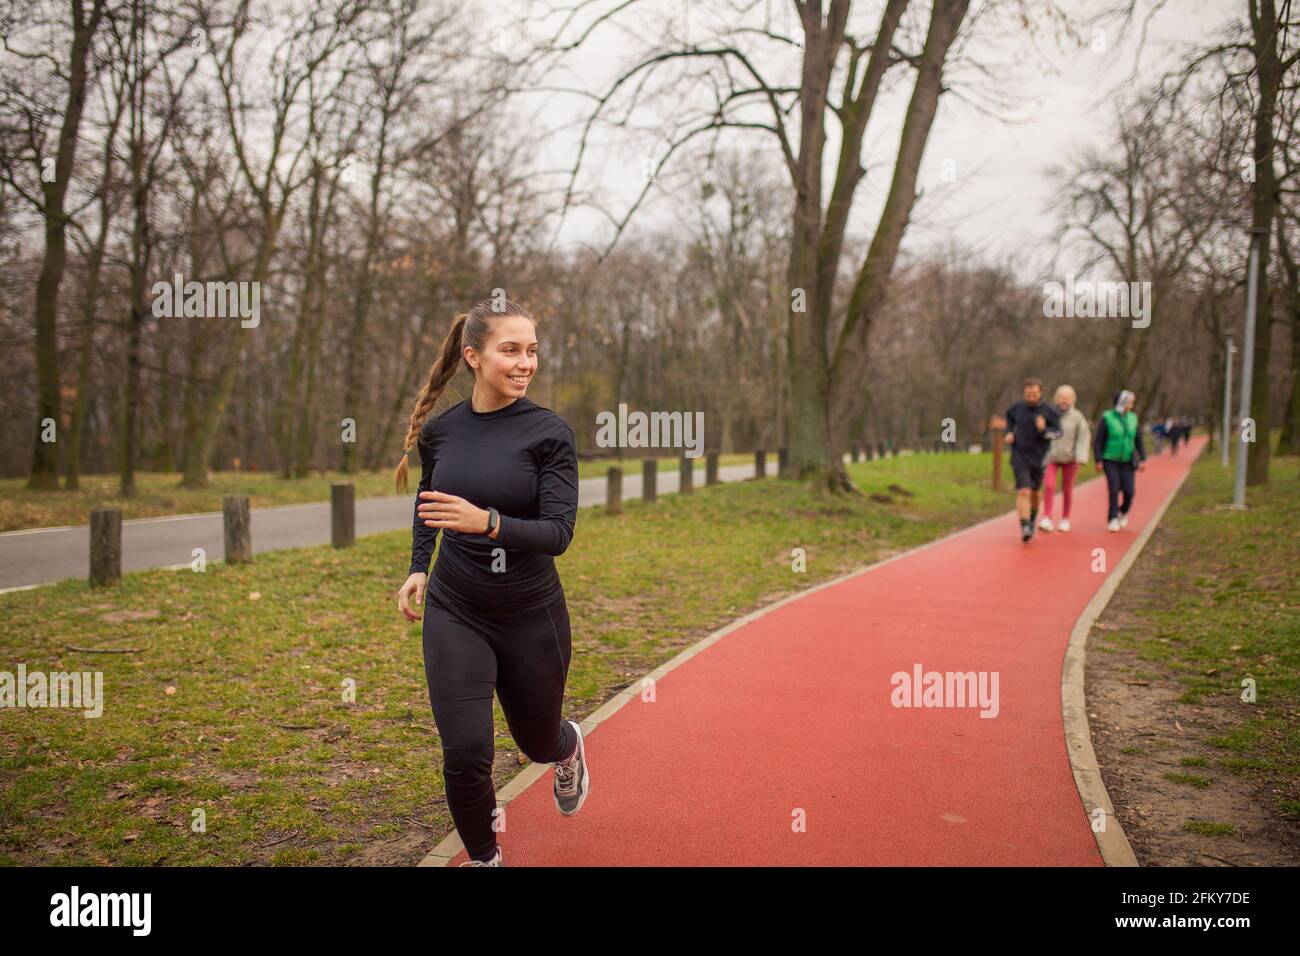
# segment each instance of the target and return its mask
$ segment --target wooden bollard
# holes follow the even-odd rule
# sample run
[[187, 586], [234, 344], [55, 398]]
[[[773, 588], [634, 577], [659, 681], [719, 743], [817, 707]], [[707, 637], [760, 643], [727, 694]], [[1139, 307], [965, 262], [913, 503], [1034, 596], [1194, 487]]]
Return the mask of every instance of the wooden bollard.
[[860, 454], [860, 447], [857, 442], [853, 442], [850, 447], [850, 453], [851, 463], [858, 463]]
[[622, 513], [622, 469], [618, 467], [610, 467], [608, 471], [607, 490], [606, 496], [607, 500], [606, 505], [607, 513], [611, 515], [618, 515]]
[[89, 582], [93, 586], [109, 586], [119, 582], [121, 574], [121, 531], [122, 521], [121, 510], [116, 508], [96, 508], [91, 511], [90, 528]]
[[758, 478], [765, 478], [765, 473], [766, 454], [764, 449], [757, 449], [755, 452], [755, 476]]
[[998, 416], [991, 416], [989, 424], [989, 438], [991, 446], [993, 464], [992, 487], [994, 491], [1000, 490], [1000, 486], [1002, 467], [1002, 454], [1005, 441], [1003, 433], [1006, 426], [1005, 418]]
[[693, 473], [694, 459], [683, 455], [680, 461], [680, 470], [679, 493], [693, 493]]
[[355, 542], [355, 486], [351, 483], [336, 483], [331, 485], [331, 543], [334, 548], [344, 548], [353, 546]]
[[783, 446], [778, 449], [778, 477], [788, 477], [789, 464], [788, 447]]
[[230, 564], [252, 561], [251, 528], [249, 506], [249, 497], [245, 495], [224, 495], [223, 500], [223, 516], [225, 563]]
[[643, 460], [642, 475], [642, 483], [643, 501], [654, 503], [657, 499], [657, 458], [647, 458]]
[[718, 470], [719, 464], [719, 451], [706, 452], [706, 485], [713, 485], [719, 482]]

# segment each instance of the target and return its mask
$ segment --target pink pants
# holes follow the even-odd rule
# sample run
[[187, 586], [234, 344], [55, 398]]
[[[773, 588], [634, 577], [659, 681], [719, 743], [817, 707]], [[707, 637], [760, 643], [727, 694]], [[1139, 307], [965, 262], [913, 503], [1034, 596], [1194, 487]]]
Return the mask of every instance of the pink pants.
[[1079, 465], [1078, 461], [1066, 463], [1048, 463], [1044, 476], [1043, 499], [1044, 515], [1051, 517], [1056, 481], [1056, 470], [1060, 468], [1062, 475], [1063, 517], [1068, 518], [1071, 512], [1072, 492]]

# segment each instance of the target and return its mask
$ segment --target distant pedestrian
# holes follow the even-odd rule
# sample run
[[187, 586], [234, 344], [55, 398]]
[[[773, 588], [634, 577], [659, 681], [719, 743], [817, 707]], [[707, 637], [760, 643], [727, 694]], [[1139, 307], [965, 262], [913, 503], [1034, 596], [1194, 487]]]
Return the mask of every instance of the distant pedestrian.
[[1052, 512], [1058, 471], [1060, 476], [1062, 495], [1062, 516], [1059, 528], [1061, 532], [1069, 532], [1073, 488], [1079, 468], [1087, 463], [1089, 457], [1090, 429], [1087, 419], [1076, 407], [1077, 397], [1075, 390], [1069, 385], [1061, 385], [1056, 391], [1054, 398], [1057, 407], [1060, 411], [1060, 435], [1053, 439], [1049, 448], [1044, 481], [1043, 502], [1043, 516], [1038, 526], [1044, 531], [1053, 532]]
[[1108, 530], [1115, 533], [1127, 525], [1135, 490], [1135, 471], [1144, 469], [1146, 458], [1138, 418], [1134, 411], [1135, 395], [1132, 391], [1122, 390], [1115, 394], [1113, 407], [1103, 412], [1096, 429], [1093, 445], [1098, 470], [1104, 470], [1108, 487]]
[[1022, 384], [1022, 399], [1007, 409], [1005, 442], [1012, 446], [1010, 458], [1017, 492], [1017, 511], [1020, 521], [1022, 542], [1027, 542], [1033, 537], [1038, 508], [1038, 498], [1044, 475], [1045, 463], [1051, 440], [1060, 434], [1059, 414], [1056, 408], [1042, 401], [1043, 391], [1041, 380], [1027, 377]]
[[1150, 427], [1154, 443], [1154, 455], [1158, 456], [1162, 454], [1164, 442], [1168, 434], [1168, 429], [1164, 421], [1158, 421]]

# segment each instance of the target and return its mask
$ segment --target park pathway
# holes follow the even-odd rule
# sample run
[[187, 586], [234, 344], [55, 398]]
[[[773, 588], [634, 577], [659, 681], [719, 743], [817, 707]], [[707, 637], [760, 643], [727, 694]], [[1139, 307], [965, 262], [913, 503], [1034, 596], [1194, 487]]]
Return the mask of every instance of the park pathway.
[[[654, 673], [653, 700], [639, 681], [583, 722], [593, 787], [580, 814], [562, 817], [553, 803], [551, 767], [532, 764], [497, 795], [506, 817], [500, 840], [507, 866], [747, 865], [1102, 865], [1067, 755], [1062, 712], [1062, 663], [1072, 630], [1090, 601], [1180, 483], [1205, 443], [1200, 438], [1175, 457], [1154, 458], [1140, 475], [1130, 524], [1118, 534], [1105, 530], [1105, 480], [1090, 481], [1076, 491], [1072, 533], [1042, 533], [1023, 545], [1014, 514], [1005, 515], [756, 613], [719, 632]], [[922, 671], [998, 673], [997, 716], [982, 717], [977, 707], [893, 707], [892, 674]], [[453, 833], [421, 865], [457, 864], [467, 859]], [[1097, 572], [1095, 548], [1105, 550], [1106, 572]]]

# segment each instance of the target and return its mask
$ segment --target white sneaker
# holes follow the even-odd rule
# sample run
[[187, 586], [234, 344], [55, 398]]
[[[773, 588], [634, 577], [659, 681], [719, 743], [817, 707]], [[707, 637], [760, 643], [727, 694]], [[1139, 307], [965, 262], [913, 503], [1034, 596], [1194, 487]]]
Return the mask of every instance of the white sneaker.
[[1118, 532], [1120, 529], [1120, 523], [1118, 518], [1110, 520], [1108, 524], [1108, 530], [1111, 532]]
[[1059, 531], [1064, 532], [1070, 532], [1070, 520], [1067, 518], [1062, 518], [1059, 528]]
[[1128, 515], [1125, 513], [1121, 513], [1118, 520], [1119, 522], [1119, 526], [1122, 528], [1126, 527], [1128, 523]]
[[1053, 531], [1054, 527], [1053, 523], [1050, 517], [1045, 514], [1039, 522], [1039, 527], [1044, 531], [1049, 532]]
[[501, 849], [499, 844], [492, 859], [485, 862], [471, 859], [459, 865], [461, 866], [485, 866], [500, 867], [504, 866]]
[[553, 795], [558, 809], [564, 815], [572, 815], [580, 810], [587, 796], [589, 789], [589, 772], [585, 755], [585, 745], [580, 727], [575, 721], [569, 720], [577, 735], [577, 746], [574, 753], [568, 761], [554, 764], [554, 776]]

